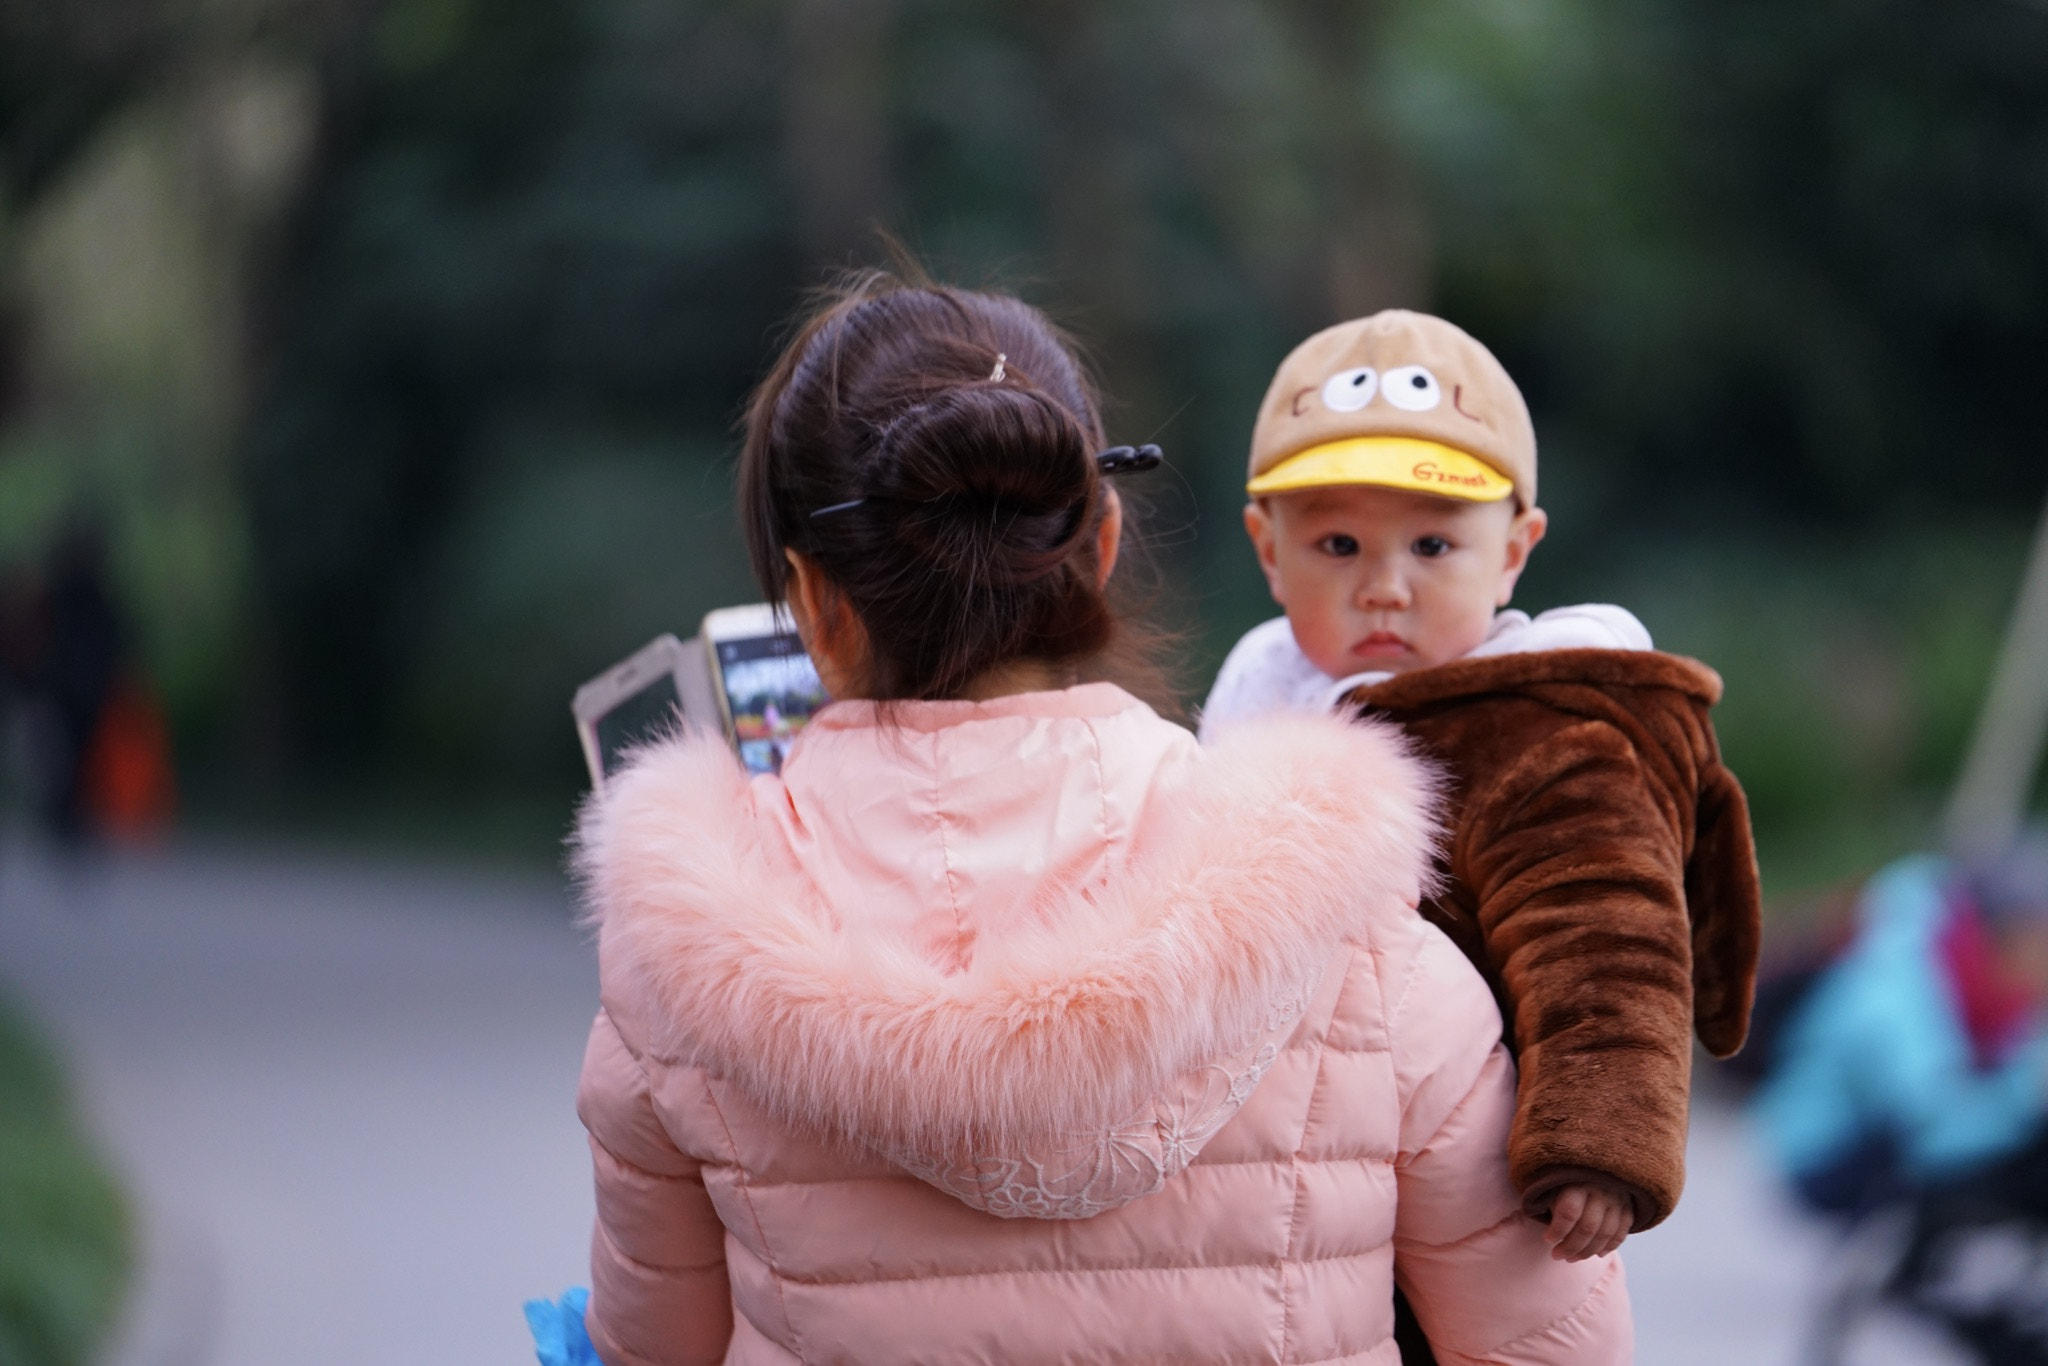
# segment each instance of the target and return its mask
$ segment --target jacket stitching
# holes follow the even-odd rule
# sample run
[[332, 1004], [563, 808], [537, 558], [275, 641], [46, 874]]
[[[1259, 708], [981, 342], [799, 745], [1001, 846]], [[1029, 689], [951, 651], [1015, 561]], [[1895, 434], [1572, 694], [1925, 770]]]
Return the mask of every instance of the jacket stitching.
[[[1394, 1055], [1391, 1042], [1421, 970], [1423, 953], [1419, 952], [1411, 956], [1403, 972], [1397, 998], [1384, 1017], [1390, 1055]], [[1442, 1124], [1412, 1153], [1403, 1154], [1401, 1147], [1408, 1106], [1413, 1094], [1401, 1095], [1399, 1056], [1393, 1056], [1395, 1098], [1399, 1107], [1394, 1164], [1397, 1170], [1429, 1147], [1442, 1129]], [[1374, 954], [1374, 972], [1384, 994], [1383, 959]], [[1462, 1106], [1462, 1101], [1451, 1109], [1453, 1115]], [[1450, 1115], [1446, 1115], [1444, 1123], [1448, 1123]]]
[[1540, 1326], [1487, 1349], [1484, 1355], [1491, 1356], [1507, 1352], [1521, 1344], [1581, 1318], [1587, 1313], [1597, 1297], [1604, 1292], [1617, 1273], [1621, 1265], [1618, 1259], [1609, 1257], [1610, 1265], [1573, 1308]]
[[[685, 1156], [683, 1160], [692, 1162], [691, 1170], [679, 1172], [662, 1172], [649, 1167], [637, 1159], [623, 1155], [600, 1135], [591, 1130], [590, 1137], [614, 1165], [629, 1170], [645, 1181], [665, 1185], [694, 1182], [701, 1185], [703, 1163]], [[661, 1129], [663, 1137], [674, 1146], [674, 1137], [666, 1129], [659, 1111], [655, 1111], [655, 1122]]]
[[1445, 1242], [1436, 1242], [1396, 1232], [1392, 1240], [1397, 1256], [1403, 1248], [1424, 1249], [1439, 1251], [1458, 1248], [1486, 1237], [1499, 1228], [1526, 1217], [1518, 1206], [1500, 1219], [1489, 1225], [1476, 1229]]
[[609, 1362], [616, 1361], [622, 1366], [659, 1366], [655, 1358], [635, 1348], [619, 1343], [600, 1323], [596, 1332], [590, 1334], [594, 1345], [603, 1344], [599, 1349], [602, 1360]]
[[1306, 1259], [1295, 1256], [1302, 1210], [1304, 1151], [1316, 1099], [1323, 1092], [1329, 1051], [1324, 1045], [1352, 987], [1352, 973], [1347, 962], [1336, 997], [1320, 1018], [1316, 1038], [1317, 1059], [1315, 1077], [1307, 1091], [1296, 1144], [1288, 1166], [1292, 1190], [1285, 1250], [1275, 1269], [1280, 1279], [1282, 1315], [1279, 1361], [1290, 1360], [1294, 1293], [1288, 1267], [1303, 1265], [1312, 1260], [1333, 1260], [1337, 1258]]
[[658, 1276], [692, 1275], [724, 1267], [727, 1262], [722, 1250], [716, 1258], [706, 1262], [683, 1265], [666, 1265], [648, 1261], [620, 1248], [607, 1229], [604, 1234], [608, 1248], [617, 1259]]
[[[911, 1181], [921, 1185], [927, 1184], [913, 1173], [900, 1170], [810, 1179], [753, 1180], [750, 1184], [753, 1189], [768, 1191], [786, 1188], [820, 1188], [869, 1182]], [[1301, 1159], [1303, 1167], [1372, 1165], [1392, 1168], [1396, 1164], [1396, 1155], [1389, 1152]], [[1217, 1170], [1250, 1167], [1273, 1167], [1281, 1160], [1271, 1156], [1215, 1160], [1199, 1158], [1182, 1171], [1204, 1168]]]
[[1097, 831], [1106, 856], [1110, 850], [1108, 783], [1104, 767], [1101, 741], [1096, 722], [1092, 720], [1084, 727], [1084, 732], [1089, 738], [1092, 749], [1092, 763], [1095, 773], [1098, 796]]
[[[1392, 1052], [1391, 1042], [1412, 992], [1414, 983], [1420, 973], [1424, 953], [1418, 952], [1411, 955], [1398, 984], [1398, 992], [1384, 1016], [1384, 1029], [1390, 1045], [1383, 1051]], [[1384, 964], [1380, 955], [1375, 951], [1372, 956], [1374, 976], [1384, 992], [1385, 986], [1383, 970]]]
[[762, 1261], [767, 1267], [775, 1287], [780, 1315], [792, 1342], [792, 1354], [801, 1363], [809, 1360], [801, 1347], [801, 1335], [789, 1311], [783, 1287], [786, 1276], [779, 1266], [754, 1203], [746, 1169], [738, 1160], [739, 1150], [715, 1093], [707, 1080], [706, 1097], [734, 1156], [734, 1184], [744, 1204], [762, 1250]]
[[939, 846], [943, 882], [954, 919], [954, 951], [957, 963], [960, 951], [967, 943], [967, 930], [961, 908], [946, 832], [946, 820], [943, 809], [938, 735], [935, 731], [929, 738], [932, 753], [931, 780], [933, 823]]
[[[598, 1134], [598, 1128], [610, 1129], [610, 1125], [586, 1126], [592, 1138], [615, 1163], [631, 1168], [652, 1180], [675, 1181], [701, 1180], [702, 1162], [684, 1153], [654, 1096], [653, 1079], [648, 1070], [649, 1058], [634, 1050], [613, 1016], [609, 1006], [601, 1004], [598, 1014], [633, 1064], [643, 1096], [657, 1129], [678, 1155], [693, 1164], [688, 1172], [658, 1172], [636, 1160], [624, 1156]], [[661, 1059], [652, 1059], [660, 1066]]]
[[800, 1285], [819, 1287], [854, 1287], [929, 1281], [963, 1280], [1018, 1276], [1091, 1276], [1271, 1269], [1289, 1266], [1313, 1266], [1378, 1257], [1387, 1249], [1385, 1244], [1370, 1249], [1302, 1257], [1283, 1256], [1278, 1262], [1269, 1259], [1241, 1262], [1199, 1262], [1087, 1267], [1070, 1266], [997, 1268], [972, 1271], [932, 1270], [893, 1276], [864, 1275], [847, 1279], [828, 1279], [775, 1272], [776, 1278]]

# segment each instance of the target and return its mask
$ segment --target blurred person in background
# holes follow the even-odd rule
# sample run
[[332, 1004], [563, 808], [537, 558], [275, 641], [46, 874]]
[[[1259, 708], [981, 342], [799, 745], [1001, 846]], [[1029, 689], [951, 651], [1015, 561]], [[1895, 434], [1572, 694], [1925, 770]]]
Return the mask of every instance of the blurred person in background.
[[127, 624], [109, 586], [104, 541], [90, 523], [79, 519], [60, 537], [42, 566], [16, 566], [0, 594], [0, 663], [5, 685], [0, 694], [10, 712], [8, 727], [32, 804], [48, 832], [68, 846], [97, 835], [124, 841], [152, 839], [165, 829], [175, 805], [170, 743], [163, 712], [135, 662]]
[[30, 726], [28, 714], [37, 664], [41, 656], [42, 612], [40, 578], [27, 563], [15, 562], [0, 566], [0, 727], [0, 759], [6, 762], [6, 777], [10, 787], [32, 788], [28, 733]]
[[2040, 1007], [2048, 991], [2048, 839], [2037, 833], [1980, 867], [1959, 870], [1939, 858], [1919, 857], [1895, 863], [1874, 877], [1858, 901], [1856, 935], [1843, 955], [1820, 975], [1787, 1027], [1776, 1065], [1757, 1100], [1764, 1133], [1803, 1201], [1821, 1211], [1856, 1214], [1911, 1190], [1966, 1173], [2014, 1153], [2034, 1137], [2048, 1111], [2048, 1035]]
[[[1905, 1217], [1864, 1223], [1885, 1245], [1866, 1289], [1938, 1320], [1988, 1362], [2048, 1362], [2048, 1035], [2048, 836], [2035, 830], [1993, 858], [1963, 866], [1925, 855], [1895, 862], [1873, 877], [1858, 902], [1855, 934], [1843, 954], [1821, 972], [1789, 1019], [1756, 1104], [1763, 1134], [1800, 1200], [1816, 1211], [1857, 1221], [1894, 1209]], [[1839, 1304], [1823, 1315], [1824, 1335], [1842, 1315]]]

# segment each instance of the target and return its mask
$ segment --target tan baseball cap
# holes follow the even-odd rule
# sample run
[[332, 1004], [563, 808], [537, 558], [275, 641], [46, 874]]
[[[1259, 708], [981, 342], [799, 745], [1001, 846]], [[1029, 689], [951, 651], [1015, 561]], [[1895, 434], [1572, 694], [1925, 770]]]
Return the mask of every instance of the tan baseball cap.
[[1532, 422], [1518, 388], [1492, 353], [1459, 327], [1430, 315], [1395, 308], [1326, 329], [1303, 342], [1282, 362], [1263, 401], [1253, 433], [1247, 492], [1254, 496], [1343, 484], [1374, 484], [1483, 503], [1518, 495], [1526, 506], [1536, 505], [1536, 447]]

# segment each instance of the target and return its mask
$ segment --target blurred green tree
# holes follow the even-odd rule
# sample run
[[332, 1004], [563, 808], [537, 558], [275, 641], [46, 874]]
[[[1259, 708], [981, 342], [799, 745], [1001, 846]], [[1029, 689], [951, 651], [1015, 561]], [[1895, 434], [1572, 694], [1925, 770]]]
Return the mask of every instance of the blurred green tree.
[[[1171, 422], [1198, 498], [1225, 497], [1268, 355], [1331, 309], [1421, 296], [1420, 230], [1401, 212], [1340, 232], [1348, 203], [1379, 204], [1394, 161], [1361, 109], [1332, 123], [1319, 106], [1346, 101], [1340, 56], [1298, 83], [1303, 55], [1338, 40], [1352, 53], [1371, 44], [1371, 8], [1219, 4], [1189, 20], [1169, 6], [949, 5], [820, 0], [781, 6], [532, 0], [491, 8], [399, 0], [384, 11], [354, 135], [337, 156], [310, 231], [291, 340], [252, 440], [264, 583], [308, 752], [339, 758], [402, 752], [444, 767], [566, 778], [574, 769], [560, 707], [572, 684], [659, 629], [685, 629], [707, 608], [747, 595], [725, 495], [732, 420], [783, 319], [831, 269], [879, 254], [875, 229], [890, 228], [944, 276], [1015, 282], [1075, 322], [1105, 358], [1122, 426], [1141, 436]], [[1179, 556], [1198, 577], [1235, 559], [1227, 541]], [[1232, 70], [1218, 51], [1244, 41], [1257, 62]]]
[[1779, 518], [1844, 525], [1951, 510], [2030, 509], [2048, 484], [2034, 420], [2019, 398], [2048, 351], [2048, 8], [2009, 0], [1697, 4], [1690, 0], [1559, 0], [1535, 6], [1455, 0], [1409, 7], [1385, 107], [1432, 189], [1441, 304], [1501, 341], [1543, 412], [1548, 441], [1566, 449], [1611, 508], [1642, 509], [1708, 496]]
[[107, 540], [123, 597], [136, 617], [146, 670], [189, 728], [225, 728], [248, 630], [248, 530], [236, 456], [257, 348], [250, 301], [270, 272], [282, 222], [297, 198], [320, 129], [313, 66], [346, 35], [366, 0], [93, 0], [60, 6], [0, 2], [0, 569], [17, 571], [42, 559], [71, 524], [86, 523]]
[[2048, 486], [2038, 427], [2024, 398], [2048, 351], [2048, 8], [2009, 0], [1697, 4], [1689, 0], [1561, 0], [1536, 6], [1456, 0], [1406, 8], [1383, 86], [1399, 143], [1429, 184], [1440, 307], [1494, 343], [1528, 390], [1539, 422], [1557, 531], [1527, 586], [1540, 600], [1588, 593], [1638, 602], [1662, 641], [1715, 661], [1732, 684], [1721, 722], [1728, 753], [1751, 790], [1768, 860], [1791, 882], [1855, 868], [1928, 834], [1934, 807], [1952, 773], [2016, 585], [2026, 533]]
[[530, 781], [573, 774], [564, 707], [573, 685], [661, 629], [690, 629], [694, 613], [747, 594], [719, 464], [732, 414], [799, 280], [791, 204], [777, 175], [776, 30], [758, 7], [396, 0], [380, 15], [351, 125], [312, 213], [276, 375], [250, 439], [262, 585], [302, 759], [327, 766], [361, 760]]
[[100, 1358], [121, 1307], [134, 1262], [134, 1231], [130, 1212], [101, 1155], [83, 1138], [79, 1117], [47, 1044], [10, 999], [0, 999], [0, 1160], [0, 1366], [81, 1366]]
[[[1710, 657], [1731, 679], [1724, 731], [1765, 827], [1842, 866], [1917, 835], [1961, 743], [2048, 475], [2022, 395], [2048, 355], [2048, 9], [2018, 0], [1368, 0], [1012, 0], [391, 0], [276, 3], [320, 77], [320, 140], [282, 252], [237, 287], [258, 304], [238, 489], [254, 527], [245, 573], [255, 629], [204, 657], [256, 679], [241, 725], [277, 725], [296, 775], [420, 776], [565, 795], [577, 772], [561, 706], [573, 684], [656, 632], [748, 595], [727, 506], [733, 417], [789, 314], [833, 268], [876, 259], [883, 227], [945, 278], [1015, 287], [1076, 327], [1098, 357], [1119, 438], [1165, 441], [1161, 555], [1196, 642], [1196, 686], [1236, 633], [1271, 611], [1236, 530], [1241, 455], [1256, 403], [1278, 356], [1314, 327], [1391, 303], [1436, 306], [1496, 347], [1532, 397], [1557, 529], [1525, 587], [1530, 605], [1593, 596], [1636, 606], [1665, 643]], [[28, 73], [64, 97], [24, 124], [27, 62], [0, 68], [0, 155], [28, 167], [95, 140], [75, 131], [150, 85], [165, 9], [140, 0], [96, 0], [138, 36], [84, 74]]]

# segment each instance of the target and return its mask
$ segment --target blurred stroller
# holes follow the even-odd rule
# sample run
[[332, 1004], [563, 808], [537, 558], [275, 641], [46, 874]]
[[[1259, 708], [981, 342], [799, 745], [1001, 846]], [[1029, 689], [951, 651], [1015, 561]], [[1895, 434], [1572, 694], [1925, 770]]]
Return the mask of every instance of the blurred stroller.
[[1849, 1223], [1834, 1287], [1813, 1325], [1811, 1361], [1836, 1364], [1860, 1322], [1881, 1310], [1918, 1317], [1977, 1360], [1999, 1366], [2048, 1366], [2048, 1031], [2039, 1006], [2048, 995], [2048, 840], [2035, 836], [1970, 869], [1929, 857], [1902, 860], [1872, 878], [1859, 902], [1856, 934], [1844, 952], [1815, 977], [1775, 1044], [1776, 1061], [1756, 1100], [1761, 1126], [1805, 1205]]
[[1815, 1319], [1809, 1361], [1837, 1366], [1862, 1320], [1901, 1312], [1934, 1329], [1956, 1356], [1996, 1366], [2048, 1366], [2048, 943], [2048, 836], [2021, 831], [2048, 729], [2048, 514], [2043, 515], [2001, 657], [1947, 816], [1947, 857], [1906, 858], [1881, 871], [1864, 886], [1845, 947], [1789, 972], [1759, 993], [1764, 1080], [1756, 1101], [1763, 1133], [1805, 1204], [1849, 1222], [1835, 1284]]

